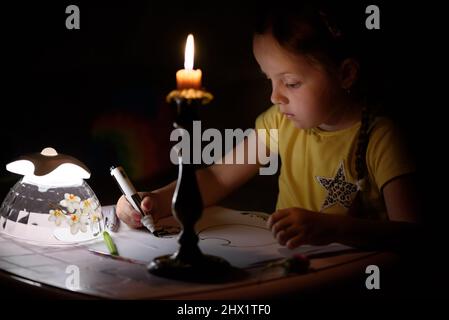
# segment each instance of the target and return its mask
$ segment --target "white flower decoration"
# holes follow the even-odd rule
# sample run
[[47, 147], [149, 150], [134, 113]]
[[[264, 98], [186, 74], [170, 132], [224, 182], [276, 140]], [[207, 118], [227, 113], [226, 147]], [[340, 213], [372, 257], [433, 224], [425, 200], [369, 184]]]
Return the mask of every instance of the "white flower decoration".
[[51, 210], [49, 211], [50, 215], [48, 219], [50, 221], [55, 221], [56, 226], [60, 226], [63, 221], [65, 221], [66, 218], [64, 214], [61, 210], [57, 209], [55, 210]]
[[72, 234], [76, 234], [78, 231], [85, 232], [87, 231], [87, 228], [86, 223], [88, 218], [86, 215], [78, 213], [74, 213], [76, 214], [71, 214], [69, 218], [70, 229]]
[[101, 211], [97, 210], [99, 211], [94, 211], [90, 213], [90, 219], [92, 223], [96, 223], [101, 221], [102, 217]]
[[73, 194], [68, 194], [67, 192], [64, 196], [65, 199], [64, 199], [60, 201], [60, 205], [66, 207], [67, 209], [70, 213], [74, 213], [76, 210], [80, 208], [80, 201], [81, 201], [80, 197], [77, 196]]
[[80, 207], [83, 214], [90, 214], [94, 212], [97, 209], [98, 205], [94, 199], [93, 198], [89, 198], [80, 202]]
[[71, 234], [75, 235], [80, 231], [84, 233], [87, 232], [87, 228], [89, 225], [94, 235], [100, 234], [102, 228], [101, 224], [103, 219], [99, 202], [94, 196], [81, 201], [81, 198], [73, 194], [65, 193], [64, 195], [64, 199], [59, 202], [59, 205], [67, 209], [60, 209], [50, 210], [50, 214], [49, 221], [54, 221], [57, 226], [61, 225], [62, 221], [66, 221], [69, 225]]

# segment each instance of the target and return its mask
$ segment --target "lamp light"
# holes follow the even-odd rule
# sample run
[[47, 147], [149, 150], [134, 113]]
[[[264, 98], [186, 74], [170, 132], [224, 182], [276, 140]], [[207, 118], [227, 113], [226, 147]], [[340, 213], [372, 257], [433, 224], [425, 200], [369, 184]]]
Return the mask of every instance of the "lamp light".
[[48, 245], [73, 244], [96, 239], [104, 229], [104, 222], [101, 213], [101, 206], [94, 192], [84, 180], [90, 178], [90, 173], [87, 167], [80, 161], [73, 157], [58, 153], [52, 148], [44, 148], [42, 152], [21, 156], [16, 160], [6, 165], [6, 170], [24, 176], [9, 191], [0, 208], [0, 231], [14, 237], [37, 244]]

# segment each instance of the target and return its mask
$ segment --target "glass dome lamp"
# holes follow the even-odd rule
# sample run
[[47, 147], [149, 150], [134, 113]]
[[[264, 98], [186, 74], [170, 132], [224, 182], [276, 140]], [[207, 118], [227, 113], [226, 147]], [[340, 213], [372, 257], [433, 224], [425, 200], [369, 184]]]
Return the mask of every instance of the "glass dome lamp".
[[80, 161], [70, 156], [58, 153], [52, 148], [44, 148], [42, 152], [23, 156], [5, 166], [7, 170], [24, 176], [10, 190], [6, 196], [0, 208], [0, 232], [35, 244], [48, 245], [75, 244], [93, 240], [100, 236], [105, 227], [101, 211], [101, 206], [94, 192], [84, 180], [90, 178], [90, 173], [87, 167]]

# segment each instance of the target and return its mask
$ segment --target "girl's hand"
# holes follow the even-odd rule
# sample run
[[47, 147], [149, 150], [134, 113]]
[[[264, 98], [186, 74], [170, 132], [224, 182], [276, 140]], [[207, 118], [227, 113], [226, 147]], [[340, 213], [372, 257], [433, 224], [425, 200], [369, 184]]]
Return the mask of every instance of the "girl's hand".
[[[134, 228], [139, 228], [143, 226], [141, 222], [141, 214], [133, 208], [123, 195], [118, 200], [116, 207], [116, 212], [119, 219], [126, 223], [129, 227]], [[151, 214], [155, 222], [162, 218], [161, 214], [158, 212], [157, 207], [156, 197], [152, 193], [148, 192], [138, 192], [142, 199], [141, 207], [145, 214]]]
[[338, 218], [330, 215], [314, 212], [299, 208], [293, 208], [284, 209], [274, 212], [267, 221], [268, 226], [271, 230], [274, 236], [280, 244], [286, 246], [290, 249], [293, 249], [301, 245], [306, 244], [321, 245], [330, 243], [336, 241], [336, 233], [338, 224], [335, 223]]

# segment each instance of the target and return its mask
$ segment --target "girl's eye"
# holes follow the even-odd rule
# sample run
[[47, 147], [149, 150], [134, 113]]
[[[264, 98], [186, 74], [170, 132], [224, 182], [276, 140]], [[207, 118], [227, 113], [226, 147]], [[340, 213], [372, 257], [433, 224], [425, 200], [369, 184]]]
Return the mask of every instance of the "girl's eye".
[[292, 89], [299, 88], [300, 84], [300, 82], [296, 82], [292, 83], [287, 83], [284, 85], [288, 88]]

